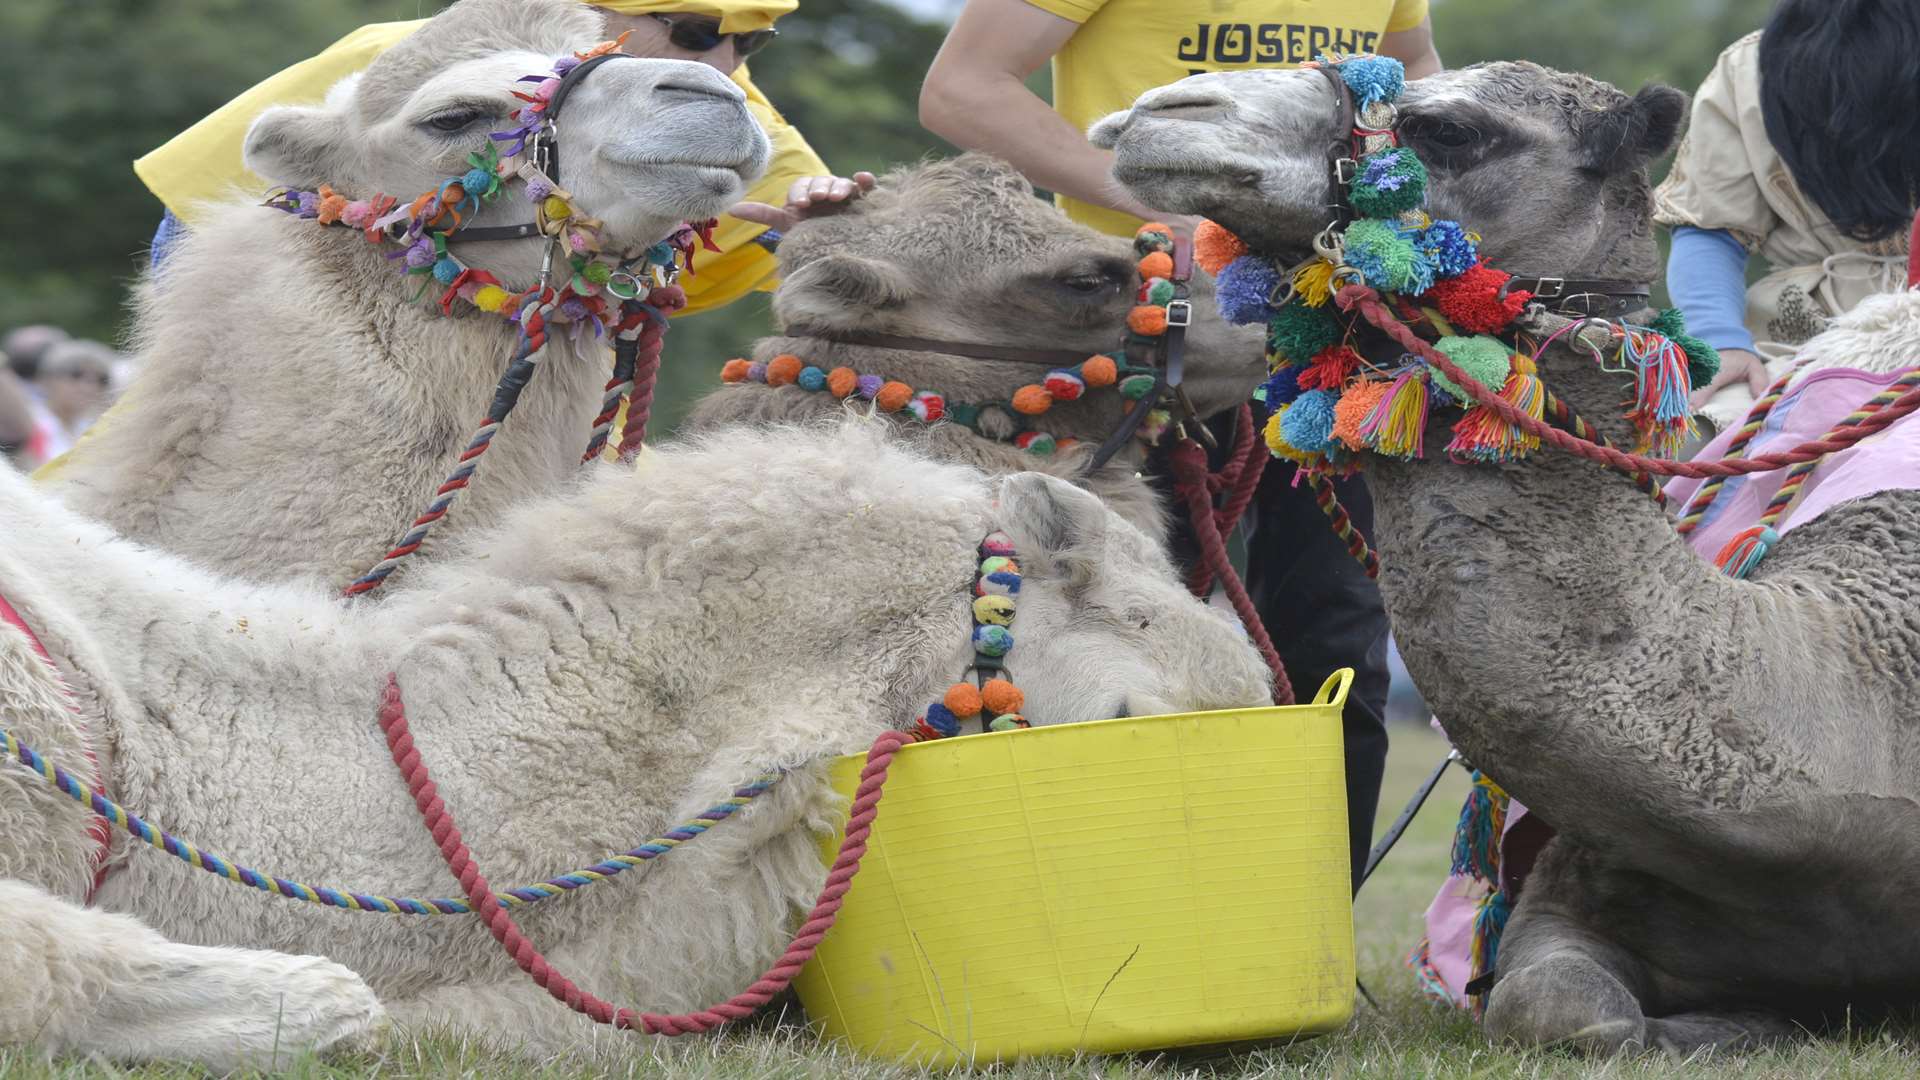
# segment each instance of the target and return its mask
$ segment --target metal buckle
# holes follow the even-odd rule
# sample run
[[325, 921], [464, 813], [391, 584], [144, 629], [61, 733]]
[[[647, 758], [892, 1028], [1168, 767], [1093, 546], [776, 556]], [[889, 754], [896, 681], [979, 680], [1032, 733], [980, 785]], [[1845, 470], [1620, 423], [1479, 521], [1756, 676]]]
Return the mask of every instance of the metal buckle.
[[1168, 302], [1166, 306], [1166, 325], [1171, 328], [1176, 327], [1182, 328], [1190, 326], [1192, 321], [1191, 304], [1187, 299], [1175, 299]]
[[1565, 287], [1565, 279], [1557, 277], [1542, 277], [1537, 280], [1537, 286], [1534, 292], [1534, 296], [1539, 299], [1556, 299], [1561, 297]]
[[1333, 161], [1333, 174], [1337, 183], [1343, 186], [1351, 185], [1357, 174], [1358, 162], [1350, 156], [1343, 156]]

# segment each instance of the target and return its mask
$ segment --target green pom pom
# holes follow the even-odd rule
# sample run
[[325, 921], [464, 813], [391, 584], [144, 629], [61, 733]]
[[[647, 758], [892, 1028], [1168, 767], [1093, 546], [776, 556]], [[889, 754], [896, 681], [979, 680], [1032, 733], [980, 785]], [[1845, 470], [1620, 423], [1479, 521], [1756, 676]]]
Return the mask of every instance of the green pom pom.
[[1426, 195], [1427, 173], [1417, 156], [1404, 148], [1390, 148], [1367, 156], [1360, 161], [1358, 174], [1349, 188], [1349, 201], [1357, 213], [1369, 218], [1387, 218], [1418, 207]]
[[1337, 317], [1328, 306], [1310, 307], [1302, 303], [1290, 303], [1281, 309], [1268, 323], [1268, 347], [1286, 360], [1304, 364], [1314, 355], [1341, 340], [1343, 329]]
[[1171, 282], [1162, 280], [1152, 285], [1148, 291], [1147, 302], [1154, 305], [1165, 306], [1175, 298], [1175, 288]]
[[1154, 230], [1137, 232], [1133, 244], [1136, 255], [1143, 257], [1148, 254], [1156, 252], [1171, 253], [1174, 249], [1173, 238], [1168, 234]]
[[1409, 294], [1425, 293], [1433, 284], [1433, 268], [1408, 237], [1404, 236], [1390, 223], [1363, 218], [1350, 224], [1344, 234], [1344, 260], [1360, 272], [1368, 284], [1380, 290]]
[[[1436, 342], [1436, 348], [1474, 379], [1496, 392], [1504, 386], [1511, 370], [1510, 361], [1511, 352], [1505, 344], [1491, 337], [1479, 335], [1471, 337], [1445, 337]], [[1473, 402], [1464, 390], [1445, 376], [1436, 366], [1431, 371], [1432, 384], [1450, 395], [1465, 407]]]
[[1128, 376], [1120, 381], [1119, 390], [1123, 397], [1130, 400], [1138, 400], [1148, 394], [1153, 388], [1155, 381], [1154, 376], [1142, 374]]
[[609, 281], [612, 275], [612, 267], [605, 263], [596, 261], [587, 264], [582, 271], [582, 276], [588, 281], [595, 285], [604, 285]]
[[949, 401], [946, 405], [946, 418], [955, 423], [964, 427], [973, 428], [979, 421], [981, 411], [980, 406]]
[[1692, 385], [1697, 388], [1709, 384], [1720, 370], [1720, 360], [1717, 350], [1703, 340], [1686, 333], [1683, 313], [1678, 308], [1668, 308], [1659, 312], [1649, 325], [1650, 329], [1667, 337], [1686, 354], [1689, 362], [1689, 376]]

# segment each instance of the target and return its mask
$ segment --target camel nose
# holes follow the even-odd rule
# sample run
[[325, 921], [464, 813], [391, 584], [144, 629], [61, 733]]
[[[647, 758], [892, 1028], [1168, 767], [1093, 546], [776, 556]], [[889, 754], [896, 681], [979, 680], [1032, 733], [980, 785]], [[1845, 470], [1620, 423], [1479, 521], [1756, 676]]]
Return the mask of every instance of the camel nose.
[[1135, 114], [1153, 118], [1204, 121], [1218, 119], [1232, 109], [1232, 99], [1215, 87], [1203, 85], [1189, 85], [1194, 81], [1190, 79], [1148, 92], [1137, 100], [1134, 109]]
[[731, 80], [711, 66], [694, 61], [659, 61], [666, 70], [661, 71], [654, 87], [654, 94], [670, 102], [710, 102], [717, 100], [733, 103], [742, 103], [745, 99], [744, 92]]

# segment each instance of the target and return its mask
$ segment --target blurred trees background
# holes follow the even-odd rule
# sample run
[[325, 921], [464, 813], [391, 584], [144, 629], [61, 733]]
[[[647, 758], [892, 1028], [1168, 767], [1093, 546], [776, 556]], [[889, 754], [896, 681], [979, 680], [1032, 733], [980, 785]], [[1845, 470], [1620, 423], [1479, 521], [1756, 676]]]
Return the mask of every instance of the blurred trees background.
[[[360, 23], [421, 17], [444, 5], [435, 0], [7, 0], [0, 7], [0, 69], [14, 74], [15, 104], [0, 117], [0, 244], [0, 330], [29, 322], [55, 322], [73, 333], [113, 340], [123, 328], [126, 293], [141, 265], [161, 208], [130, 171], [130, 162], [274, 70], [311, 54]], [[920, 81], [945, 27], [883, 0], [802, 0], [800, 9], [780, 21], [781, 38], [752, 64], [757, 82], [836, 170], [876, 170], [950, 149], [918, 127], [916, 102]], [[1432, 0], [1439, 48], [1449, 66], [1517, 56], [1594, 74], [1630, 90], [1651, 79], [1692, 90], [1725, 44], [1762, 24], [1771, 0]], [[765, 297], [751, 297], [726, 311], [677, 323], [661, 388], [666, 420], [676, 417], [685, 398], [709, 385], [719, 361], [739, 353], [767, 327]]]

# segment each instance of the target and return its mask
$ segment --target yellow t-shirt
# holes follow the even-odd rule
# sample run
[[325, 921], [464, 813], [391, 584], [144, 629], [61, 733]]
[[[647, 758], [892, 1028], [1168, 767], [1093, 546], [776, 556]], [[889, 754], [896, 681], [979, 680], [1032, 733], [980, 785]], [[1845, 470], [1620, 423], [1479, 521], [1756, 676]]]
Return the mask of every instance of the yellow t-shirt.
[[[1156, 0], [1027, 0], [1031, 5], [1081, 25], [1052, 61], [1054, 106], [1059, 113], [1082, 130], [1106, 115], [1128, 107], [1146, 90], [1209, 71], [1294, 67], [1322, 53], [1364, 53], [1376, 51], [1381, 34], [1412, 29], [1426, 18], [1429, 0], [1212, 0], [1204, 5]], [[1057, 200], [1070, 217], [1113, 235], [1132, 235], [1140, 222], [1129, 216], [1062, 196]]]

